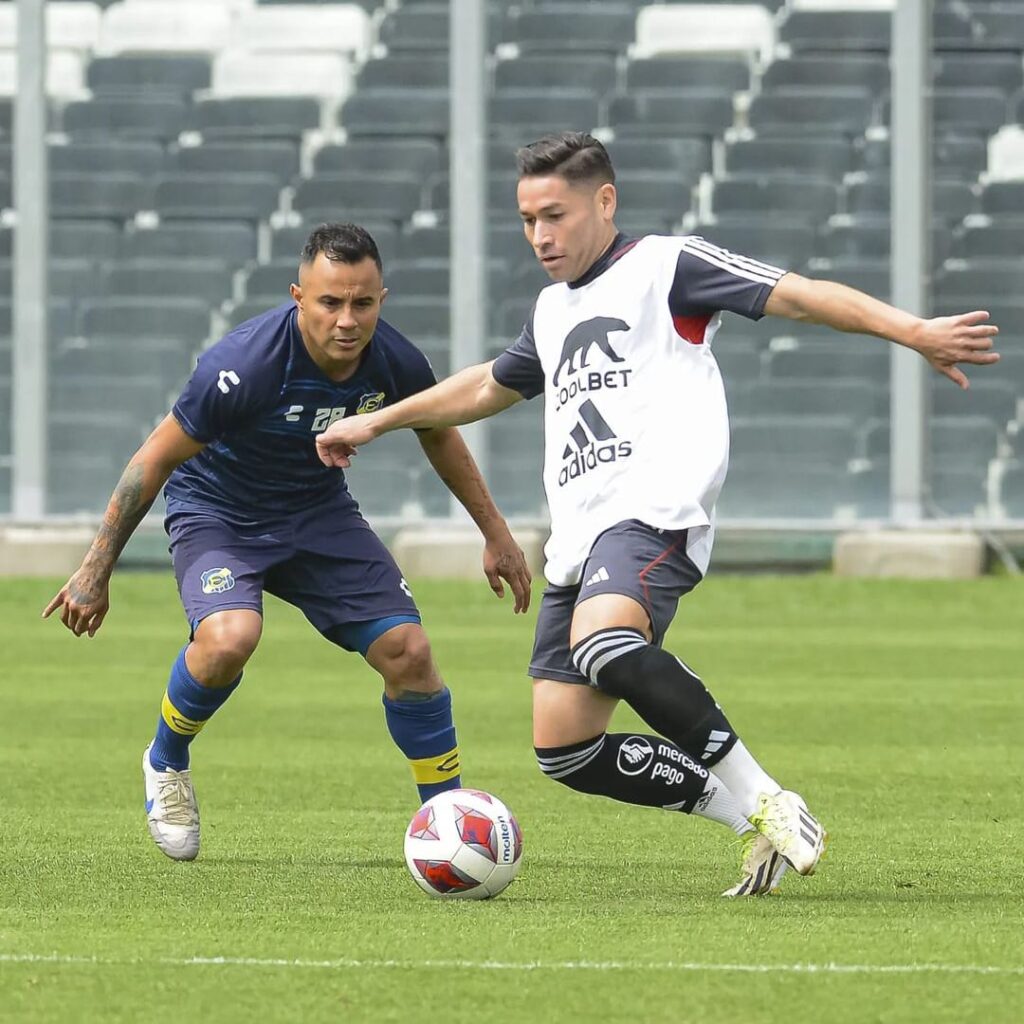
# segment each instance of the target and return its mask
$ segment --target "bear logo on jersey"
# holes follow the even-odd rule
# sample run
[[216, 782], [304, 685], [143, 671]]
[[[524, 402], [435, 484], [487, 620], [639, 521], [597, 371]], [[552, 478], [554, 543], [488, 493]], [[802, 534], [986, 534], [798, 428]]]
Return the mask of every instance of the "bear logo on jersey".
[[[565, 338], [553, 380], [556, 386], [564, 368], [570, 377], [588, 365], [588, 357], [591, 349], [596, 346], [614, 363], [624, 362], [624, 358], [618, 355], [611, 346], [608, 335], [613, 332], [626, 331], [630, 330], [630, 326], [620, 319], [607, 317], [594, 317], [575, 326]], [[577, 352], [581, 354], [578, 365], [574, 367], [574, 359]]]
[[207, 569], [201, 573], [202, 590], [204, 594], [214, 594], [226, 592], [234, 588], [235, 580], [231, 570], [225, 567]]

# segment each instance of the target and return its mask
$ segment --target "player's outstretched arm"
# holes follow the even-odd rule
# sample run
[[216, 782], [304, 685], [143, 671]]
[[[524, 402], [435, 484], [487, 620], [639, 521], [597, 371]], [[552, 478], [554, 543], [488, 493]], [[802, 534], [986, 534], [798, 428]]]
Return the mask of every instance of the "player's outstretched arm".
[[49, 603], [42, 613], [44, 619], [60, 607], [62, 623], [77, 636], [87, 633], [91, 638], [100, 627], [109, 607], [109, 582], [115, 563], [128, 540], [144, 517], [173, 470], [205, 447], [186, 434], [173, 416], [168, 415], [155, 429], [128, 463], [109, 501], [102, 524], [81, 565]]
[[496, 505], [470, 452], [458, 430], [451, 426], [419, 431], [417, 437], [438, 476], [469, 513], [485, 539], [483, 562], [484, 572], [493, 591], [501, 599], [504, 595], [503, 579], [509, 583], [514, 597], [514, 613], [525, 612], [529, 609], [531, 576], [524, 553], [516, 542]]
[[426, 429], [461, 425], [489, 417], [509, 407], [523, 398], [520, 394], [499, 384], [490, 372], [494, 361], [466, 368], [434, 386], [379, 411], [338, 420], [315, 438], [320, 459], [328, 466], [348, 467], [358, 448], [385, 433], [405, 427]]
[[785, 274], [775, 286], [764, 308], [765, 314], [822, 324], [843, 332], [869, 334], [906, 346], [920, 353], [936, 371], [948, 377], [961, 388], [967, 389], [970, 383], [958, 364], [989, 365], [1001, 358], [993, 350], [993, 339], [999, 328], [988, 323], [989, 313], [982, 311], [926, 319], [910, 314], [850, 287], [832, 282], [809, 279], [796, 274]]

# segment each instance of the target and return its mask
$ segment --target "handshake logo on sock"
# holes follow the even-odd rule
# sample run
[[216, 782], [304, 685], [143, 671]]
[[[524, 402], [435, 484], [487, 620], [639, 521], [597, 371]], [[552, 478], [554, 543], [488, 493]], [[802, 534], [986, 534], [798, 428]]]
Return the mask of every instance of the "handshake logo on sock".
[[632, 735], [621, 743], [617, 758], [617, 768], [623, 775], [634, 776], [642, 774], [650, 765], [654, 757], [654, 749], [646, 738]]

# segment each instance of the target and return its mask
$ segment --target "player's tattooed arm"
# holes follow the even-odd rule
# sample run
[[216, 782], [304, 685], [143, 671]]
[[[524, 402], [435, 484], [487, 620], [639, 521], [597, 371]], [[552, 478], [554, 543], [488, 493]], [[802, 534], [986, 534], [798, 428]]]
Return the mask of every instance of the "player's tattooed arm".
[[102, 523], [81, 565], [42, 612], [44, 618], [60, 607], [62, 623], [77, 636], [87, 633], [91, 637], [98, 630], [109, 608], [109, 581], [117, 560], [130, 537], [144, 518], [173, 469], [202, 449], [203, 445], [186, 435], [175, 419], [169, 415], [154, 431], [125, 468], [108, 504]]
[[484, 537], [485, 545], [483, 560], [484, 572], [493, 591], [499, 598], [504, 596], [503, 580], [508, 582], [515, 600], [514, 612], [526, 611], [529, 607], [531, 575], [523, 552], [512, 536], [507, 524], [494, 502], [472, 455], [458, 431], [451, 426], [418, 432], [417, 436], [432, 466], [446, 486], [465, 508]]

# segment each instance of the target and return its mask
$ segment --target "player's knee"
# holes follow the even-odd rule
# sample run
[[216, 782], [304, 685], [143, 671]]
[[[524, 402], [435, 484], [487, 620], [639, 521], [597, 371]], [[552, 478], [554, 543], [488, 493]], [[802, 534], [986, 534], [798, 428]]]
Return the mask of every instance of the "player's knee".
[[241, 614], [234, 612], [217, 613], [202, 621], [196, 632], [194, 642], [207, 676], [218, 680], [222, 678], [231, 679], [240, 673], [258, 645], [261, 636], [262, 620], [258, 613], [241, 610]]
[[406, 686], [422, 683], [427, 689], [435, 674], [431, 647], [425, 632], [421, 627], [409, 624], [391, 630], [375, 642], [374, 661], [379, 667], [386, 682], [400, 682]]
[[639, 630], [626, 627], [612, 627], [595, 631], [572, 647], [572, 659], [578, 671], [587, 678], [591, 685], [607, 695], [620, 698], [628, 697], [631, 687], [638, 675], [638, 661], [650, 647], [646, 638]]

